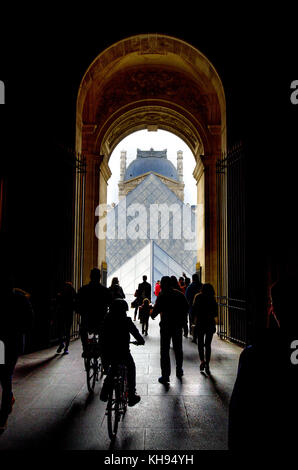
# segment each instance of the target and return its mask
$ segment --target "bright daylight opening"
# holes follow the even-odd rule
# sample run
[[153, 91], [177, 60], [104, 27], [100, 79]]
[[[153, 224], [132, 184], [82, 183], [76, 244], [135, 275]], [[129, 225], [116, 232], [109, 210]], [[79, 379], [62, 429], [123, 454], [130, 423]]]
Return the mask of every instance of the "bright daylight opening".
[[179, 279], [183, 273], [190, 278], [196, 267], [197, 244], [196, 239], [197, 233], [195, 208], [197, 201], [197, 190], [193, 172], [195, 165], [195, 159], [189, 147], [178, 137], [167, 131], [150, 132], [143, 130], [134, 133], [122, 140], [113, 151], [109, 163], [112, 174], [108, 186], [107, 204], [113, 207], [109, 212], [107, 222], [106, 256], [108, 269], [108, 287], [111, 283], [113, 278], [117, 277], [129, 301], [133, 300], [133, 295], [138, 284], [145, 274], [152, 287], [152, 296], [154, 300], [154, 285], [163, 276], [174, 275]]
[[146, 130], [142, 130], [133, 133], [122, 140], [114, 149], [109, 160], [109, 166], [112, 172], [112, 175], [108, 182], [107, 204], [119, 203], [118, 194], [118, 184], [120, 176], [120, 157], [121, 151], [127, 151], [127, 166], [137, 157], [137, 149], [146, 150], [152, 148], [157, 151], [167, 149], [167, 159], [171, 161], [177, 167], [177, 151], [181, 150], [183, 153], [183, 178], [185, 186], [184, 189], [184, 202], [194, 206], [197, 202], [197, 193], [196, 182], [193, 176], [193, 172], [195, 167], [195, 160], [192, 152], [183, 140], [175, 135], [167, 131], [161, 130], [154, 132], [149, 132]]

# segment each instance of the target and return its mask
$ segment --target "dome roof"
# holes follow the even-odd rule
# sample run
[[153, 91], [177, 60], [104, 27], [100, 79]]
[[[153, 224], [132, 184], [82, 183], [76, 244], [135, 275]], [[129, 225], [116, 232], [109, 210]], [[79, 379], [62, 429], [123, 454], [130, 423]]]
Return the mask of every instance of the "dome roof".
[[163, 176], [179, 181], [178, 174], [176, 169], [172, 162], [167, 159], [167, 150], [159, 151], [154, 151], [152, 148], [148, 151], [143, 151], [137, 148], [137, 158], [130, 163], [125, 172], [124, 181], [134, 178], [146, 173], [150, 172], [154, 172]]

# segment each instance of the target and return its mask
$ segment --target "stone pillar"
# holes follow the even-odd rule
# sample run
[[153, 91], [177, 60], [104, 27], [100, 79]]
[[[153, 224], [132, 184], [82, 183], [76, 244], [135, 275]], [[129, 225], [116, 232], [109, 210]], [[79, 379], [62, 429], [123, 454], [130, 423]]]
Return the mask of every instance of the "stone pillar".
[[211, 135], [210, 142], [210, 150], [208, 155], [201, 157], [205, 168], [204, 174], [205, 182], [205, 257], [206, 263], [205, 282], [211, 283], [217, 292], [217, 211], [216, 175], [216, 161], [220, 158], [221, 152], [221, 143], [220, 126], [214, 126], [208, 126]]
[[86, 173], [85, 184], [84, 207], [84, 222], [83, 245], [83, 284], [88, 283], [89, 281], [90, 270], [95, 267], [98, 267], [98, 240], [95, 234], [96, 219], [95, 212], [99, 199], [99, 181], [100, 177], [99, 170], [102, 158], [104, 158], [90, 153], [85, 155], [86, 157]]
[[[98, 204], [107, 204], [107, 183], [111, 175], [111, 171], [108, 165], [107, 159], [105, 157], [101, 163], [100, 168], [99, 189], [99, 193]], [[98, 266], [107, 271], [106, 256], [106, 239], [98, 239], [98, 249], [97, 258]]]
[[193, 175], [197, 182], [197, 246], [197, 263], [201, 270], [202, 282], [205, 282], [206, 261], [205, 258], [205, 196], [205, 189], [204, 166], [199, 155], [196, 159], [197, 161], [196, 166], [194, 170]]
[[204, 173], [205, 199], [204, 203], [205, 209], [205, 258], [206, 266], [204, 280], [212, 284], [215, 290], [217, 289], [217, 237], [216, 190], [216, 158], [207, 157], [204, 163], [205, 169]]

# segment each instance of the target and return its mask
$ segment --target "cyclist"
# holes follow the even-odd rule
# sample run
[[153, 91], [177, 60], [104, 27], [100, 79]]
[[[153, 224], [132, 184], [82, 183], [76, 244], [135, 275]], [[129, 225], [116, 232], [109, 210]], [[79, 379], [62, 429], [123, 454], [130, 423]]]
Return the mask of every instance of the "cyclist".
[[93, 268], [90, 273], [90, 283], [81, 287], [79, 290], [77, 297], [77, 309], [81, 317], [80, 331], [83, 350], [82, 357], [85, 357], [85, 352], [88, 339], [88, 333], [92, 332], [96, 333], [100, 333], [104, 318], [107, 313], [109, 304], [111, 303], [112, 298], [109, 289], [104, 286], [100, 283], [101, 271], [97, 268]]
[[145, 341], [131, 319], [126, 313], [129, 308], [127, 303], [124, 299], [118, 298], [110, 304], [109, 312], [104, 319], [103, 330], [103, 360], [111, 366], [103, 385], [100, 396], [101, 401], [107, 401], [110, 386], [112, 382], [115, 368], [118, 363], [127, 365], [128, 399], [128, 406], [133, 406], [139, 402], [141, 398], [136, 392], [136, 369], [133, 357], [130, 352], [130, 334], [132, 334], [137, 341], [139, 345], [144, 345]]

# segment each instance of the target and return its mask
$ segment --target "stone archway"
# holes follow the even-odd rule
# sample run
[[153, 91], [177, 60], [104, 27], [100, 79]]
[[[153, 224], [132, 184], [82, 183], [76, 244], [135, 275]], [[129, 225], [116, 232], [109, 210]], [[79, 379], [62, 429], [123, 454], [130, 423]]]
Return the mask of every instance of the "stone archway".
[[[91, 268], [96, 265], [100, 267], [105, 263], [105, 242], [96, 240], [95, 231], [96, 219], [95, 210], [99, 203], [107, 203], [107, 183], [111, 174], [108, 163], [111, 154], [116, 145], [126, 136], [137, 130], [144, 129], [154, 130], [161, 129], [170, 131], [183, 139], [192, 151], [196, 164], [194, 175], [197, 182], [197, 202], [200, 208], [199, 213], [198, 261], [202, 267], [204, 279], [216, 286], [217, 263], [216, 208], [216, 161], [226, 149], [226, 109], [224, 91], [221, 81], [214, 67], [202, 53], [189, 44], [176, 38], [158, 34], [142, 34], [124, 39], [113, 45], [97, 56], [86, 72], [79, 87], [77, 102], [76, 129], [76, 151], [86, 156], [87, 170], [84, 189], [77, 189], [84, 192], [85, 205], [84, 218], [79, 225], [83, 228], [78, 238], [84, 239], [83, 256], [83, 272], [81, 278], [86, 283]], [[75, 248], [75, 280], [79, 279], [78, 254], [80, 243]], [[80, 207], [77, 207], [77, 218], [82, 216]]]

